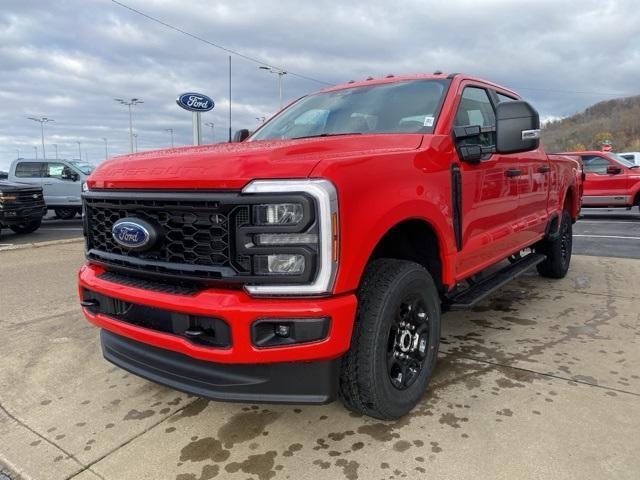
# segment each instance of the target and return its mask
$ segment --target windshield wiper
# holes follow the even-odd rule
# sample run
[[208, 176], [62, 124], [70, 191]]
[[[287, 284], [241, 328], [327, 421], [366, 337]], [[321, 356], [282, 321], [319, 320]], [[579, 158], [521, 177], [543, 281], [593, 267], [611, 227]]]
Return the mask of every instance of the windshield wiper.
[[326, 133], [313, 135], [309, 135], [296, 137], [292, 137], [291, 139], [299, 139], [309, 138], [328, 137], [335, 136], [356, 135], [360, 135], [363, 133], [361, 132], [348, 132], [346, 133]]

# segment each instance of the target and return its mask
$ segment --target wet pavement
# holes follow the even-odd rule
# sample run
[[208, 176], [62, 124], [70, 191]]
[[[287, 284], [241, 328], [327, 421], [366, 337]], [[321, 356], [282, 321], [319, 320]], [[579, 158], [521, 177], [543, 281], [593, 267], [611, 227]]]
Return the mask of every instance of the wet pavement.
[[83, 319], [76, 303], [75, 274], [82, 261], [82, 243], [0, 252], [0, 302], [3, 314], [0, 325], [0, 464], [28, 479], [169, 479], [173, 480], [248, 479], [337, 479], [466, 478], [517, 479], [538, 478], [569, 479], [599, 478], [638, 479], [640, 437], [640, 302], [637, 296], [640, 260], [575, 255], [568, 278], [555, 282], [531, 274], [521, 277], [470, 311], [444, 315], [441, 352], [435, 376], [421, 403], [410, 415], [397, 422], [383, 422], [350, 413], [339, 402], [324, 406], [275, 406], [209, 402], [145, 381], [102, 360], [97, 330]]

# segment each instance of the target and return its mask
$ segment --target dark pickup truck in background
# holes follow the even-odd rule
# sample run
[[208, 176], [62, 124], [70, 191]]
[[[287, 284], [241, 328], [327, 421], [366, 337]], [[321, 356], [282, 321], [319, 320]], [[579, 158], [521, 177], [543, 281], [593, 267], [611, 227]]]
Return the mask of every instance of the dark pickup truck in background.
[[46, 213], [46, 208], [41, 187], [37, 187], [20, 183], [12, 182], [5, 180], [0, 180], [0, 235], [2, 228], [8, 227], [16, 233], [31, 233], [39, 228], [43, 217]]

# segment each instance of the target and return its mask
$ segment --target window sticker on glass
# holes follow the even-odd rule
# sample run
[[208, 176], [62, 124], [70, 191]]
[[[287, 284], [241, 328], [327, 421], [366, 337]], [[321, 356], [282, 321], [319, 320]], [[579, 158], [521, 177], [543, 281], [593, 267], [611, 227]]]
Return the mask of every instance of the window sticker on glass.
[[426, 127], [430, 127], [433, 126], [434, 122], [434, 117], [432, 116], [425, 116], [424, 122], [424, 126]]

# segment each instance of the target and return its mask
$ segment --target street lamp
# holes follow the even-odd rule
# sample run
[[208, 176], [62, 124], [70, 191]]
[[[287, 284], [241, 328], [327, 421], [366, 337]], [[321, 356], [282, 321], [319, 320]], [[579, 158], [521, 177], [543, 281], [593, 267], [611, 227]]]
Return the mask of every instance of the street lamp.
[[32, 147], [34, 148], [35, 154], [35, 159], [38, 160], [38, 151], [37, 146]]
[[265, 70], [271, 73], [279, 75], [278, 76], [279, 99], [280, 105], [280, 109], [282, 109], [282, 77], [287, 74], [287, 72], [282, 70], [277, 69], [272, 67], [264, 66], [260, 66], [259, 69]]
[[53, 144], [53, 145], [55, 149], [55, 159], [58, 160], [58, 146], [57, 144]]
[[109, 158], [108, 153], [108, 139], [106, 137], [102, 137], [103, 140], [105, 145], [105, 160], [107, 160]]
[[39, 118], [33, 117], [28, 117], [28, 119], [38, 122], [41, 124], [41, 137], [43, 153], [43, 159], [47, 160], [46, 159], [45, 146], [44, 139], [44, 124], [49, 122], [53, 122], [54, 120], [50, 118], [44, 117]]
[[207, 126], [211, 127], [212, 131], [212, 143], [215, 143], [215, 133], [214, 129], [215, 127], [215, 123], [213, 122], [205, 122], [205, 126]]
[[171, 146], [173, 149], [174, 145], [174, 130], [173, 128], [169, 128], [164, 130], [170, 133], [171, 142]]
[[79, 160], [83, 160], [82, 159], [81, 142], [80, 141], [76, 141], [77, 145], [78, 143]]
[[139, 104], [144, 103], [143, 101], [137, 98], [132, 98], [126, 101], [123, 99], [117, 98], [113, 99], [121, 104], [128, 106], [129, 114], [129, 120], [130, 142], [130, 152], [134, 154], [134, 146], [132, 120], [132, 106]]
[[20, 151], [17, 147], [16, 149], [17, 155], [18, 160], [20, 157]]
[[135, 150], [134, 150], [136, 154], [138, 151], [138, 135], [139, 134], [135, 133], [133, 135]]

